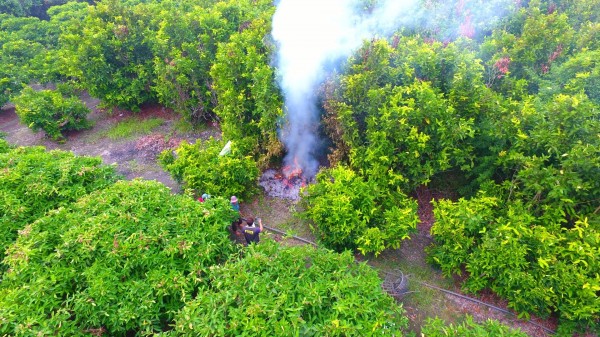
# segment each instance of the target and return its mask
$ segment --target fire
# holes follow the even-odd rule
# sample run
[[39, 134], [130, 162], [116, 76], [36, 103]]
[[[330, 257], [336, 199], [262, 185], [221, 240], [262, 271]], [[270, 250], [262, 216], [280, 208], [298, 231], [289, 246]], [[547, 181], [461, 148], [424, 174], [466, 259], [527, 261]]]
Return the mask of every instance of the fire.
[[294, 158], [293, 165], [288, 165], [284, 166], [282, 170], [282, 174], [277, 174], [276, 177], [277, 179], [281, 179], [286, 188], [293, 188], [295, 184], [299, 182], [301, 187], [306, 187], [306, 179], [303, 175], [303, 171], [298, 162], [297, 158]]
[[290, 180], [294, 178], [302, 178], [303, 171], [298, 163], [297, 158], [294, 158], [294, 162], [293, 166], [291, 165], [287, 165], [283, 167], [283, 173], [288, 180]]

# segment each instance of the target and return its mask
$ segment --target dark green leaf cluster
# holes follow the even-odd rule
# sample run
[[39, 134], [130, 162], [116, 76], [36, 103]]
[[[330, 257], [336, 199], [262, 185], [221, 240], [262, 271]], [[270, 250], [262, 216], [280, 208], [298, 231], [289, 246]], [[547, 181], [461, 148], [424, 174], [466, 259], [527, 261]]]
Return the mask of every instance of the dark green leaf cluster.
[[65, 61], [70, 55], [63, 50], [62, 40], [60, 37], [64, 29], [82, 20], [87, 9], [87, 3], [70, 2], [64, 5], [51, 7], [48, 11], [50, 16], [49, 20], [41, 20], [35, 17], [16, 17], [6, 14], [0, 14], [0, 107], [8, 102], [11, 97], [16, 96], [24, 86], [37, 82], [42, 83], [68, 81]]
[[[443, 201], [436, 204], [436, 222], [432, 230], [436, 244], [430, 251], [430, 259], [449, 275], [466, 271], [470, 274], [464, 288], [473, 291], [490, 289], [508, 299], [510, 306], [523, 314], [555, 315], [567, 322], [597, 327], [599, 318], [600, 270], [597, 260], [598, 250], [600, 183], [600, 108], [598, 104], [598, 21], [598, 0], [560, 2], [532, 1], [520, 5], [487, 36], [480, 47], [465, 39], [439, 43], [430, 34], [397, 36], [389, 40], [371, 40], [350, 58], [345, 72], [334, 78], [324, 87], [327, 130], [335, 146], [330, 156], [331, 162], [346, 165], [382, 190], [409, 192], [421, 184], [437, 184], [449, 178], [458, 179], [456, 192], [468, 197], [457, 202]], [[346, 218], [337, 217], [344, 224]]]
[[339, 254], [308, 246], [286, 247], [268, 241], [248, 247], [243, 258], [210, 269], [208, 275], [209, 283], [199, 291], [197, 297], [186, 305], [175, 317], [175, 328], [169, 335], [204, 336], [371, 336], [401, 336], [408, 320], [402, 316], [403, 310], [394, 303], [393, 299], [383, 292], [376, 272], [363, 263], [357, 265], [350, 253]]
[[493, 320], [488, 320], [481, 324], [476, 323], [471, 316], [467, 316], [466, 320], [459, 324], [447, 324], [441, 319], [429, 319], [421, 329], [422, 336], [433, 337], [527, 337], [527, 334], [518, 330], [514, 330], [502, 325], [498, 322]]
[[343, 166], [336, 166], [335, 168], [324, 170], [317, 175], [316, 183], [308, 185], [303, 200], [306, 210], [302, 215], [313, 222], [320, 242], [331, 248], [340, 251], [347, 249], [358, 249], [362, 254], [373, 253], [377, 255], [389, 247], [398, 248], [402, 240], [408, 238], [409, 233], [415, 229], [418, 219], [416, 212], [416, 202], [400, 192], [395, 193], [385, 189], [380, 188], [375, 180], [365, 179], [350, 169]]
[[[338, 177], [331, 178], [326, 175], [319, 179], [316, 187], [309, 187], [309, 207], [305, 213], [323, 233], [322, 239], [336, 249], [357, 248], [363, 251], [379, 253], [386, 247], [398, 247], [401, 240], [407, 238], [408, 230], [417, 224], [416, 207], [405, 195], [417, 186], [428, 183], [432, 177], [452, 169], [469, 169], [474, 161], [473, 149], [477, 123], [484, 111], [493, 107], [495, 103], [484, 101], [492, 94], [482, 81], [483, 68], [472, 53], [463, 51], [458, 43], [445, 46], [440, 43], [428, 43], [417, 37], [397, 37], [393, 44], [385, 40], [376, 40], [366, 44], [349, 61], [346, 72], [338, 77], [339, 86], [328, 89], [325, 107], [327, 111], [326, 121], [328, 132], [336, 147], [329, 159], [335, 163], [347, 163], [349, 168], [331, 172], [350, 174], [363, 186], [346, 190]], [[336, 209], [333, 205], [347, 202], [347, 207]], [[362, 193], [369, 196], [364, 200], [356, 196]], [[339, 190], [330, 187], [340, 184]]]
[[216, 56], [220, 44], [225, 43], [233, 36], [246, 29], [250, 21], [261, 15], [268, 15], [273, 7], [269, 1], [202, 1], [198, 0], [153, 2], [112, 0], [102, 2], [90, 7], [84, 20], [79, 23], [72, 23], [64, 29], [61, 40], [64, 44], [63, 50], [66, 74], [78, 80], [93, 96], [98, 97], [106, 104], [137, 110], [142, 103], [156, 101], [175, 110], [194, 122], [213, 118], [218, 101], [209, 72], [212, 66], [217, 63]]
[[66, 25], [61, 35], [62, 48], [60, 52], [64, 57], [63, 59], [65, 75], [77, 79], [92, 96], [99, 98], [106, 104], [139, 111], [139, 105], [155, 99], [151, 90], [153, 70], [153, 58], [151, 40], [152, 32], [156, 30], [152, 25], [152, 13], [147, 5], [142, 3], [130, 4], [117, 0], [101, 1], [94, 6], [89, 6], [84, 20]]
[[4, 13], [16, 16], [29, 16], [36, 17], [42, 19], [47, 19], [48, 17], [46, 11], [53, 6], [61, 5], [65, 3], [69, 2], [69, 0], [0, 0], [0, 13]]
[[41, 21], [36, 18], [16, 18], [2, 13], [0, 32], [0, 106], [17, 95], [24, 84], [35, 82], [69, 82], [101, 99], [103, 106], [117, 106], [137, 112], [141, 104], [156, 102], [173, 109], [194, 123], [216, 120], [220, 120], [225, 137], [236, 140], [238, 145], [257, 158], [260, 167], [265, 167], [281, 155], [282, 146], [277, 137], [278, 122], [282, 115], [282, 100], [274, 78], [274, 71], [270, 64], [273, 45], [269, 43], [270, 19], [275, 9], [271, 0], [219, 1], [207, 0], [165, 1], [109, 0], [88, 7], [85, 3], [70, 2], [61, 6], [54, 6], [48, 10], [49, 21]]
[[91, 123], [86, 118], [90, 111], [83, 102], [81, 102], [77, 96], [64, 97], [60, 92], [51, 90], [43, 90], [37, 91], [29, 87], [27, 87], [21, 91], [20, 95], [13, 98], [15, 104], [16, 112], [22, 122], [26, 124], [35, 131], [43, 130], [47, 136], [55, 140], [60, 140], [64, 139], [64, 132], [70, 130], [81, 130], [91, 127]]
[[[214, 109], [222, 103], [219, 95], [214, 89], [214, 80], [209, 73], [213, 66], [222, 62], [216, 59], [217, 51], [234, 36], [238, 35], [246, 29], [250, 21], [259, 16], [270, 15], [272, 6], [268, 1], [229, 1], [225, 2], [209, 1], [174, 2], [163, 2], [159, 5], [161, 12], [154, 15], [153, 19], [159, 27], [155, 35], [151, 37], [154, 56], [155, 83], [152, 88], [156, 93], [160, 102], [196, 122], [214, 118]], [[241, 74], [236, 74], [233, 78], [242, 79]], [[266, 33], [262, 27], [261, 39]], [[255, 41], [250, 42], [255, 46]]]
[[4, 256], [5, 250], [17, 237], [17, 231], [49, 211], [66, 206], [91, 192], [105, 188], [115, 182], [117, 178], [114, 167], [102, 165], [101, 159], [96, 157], [76, 157], [72, 153], [60, 151], [47, 151], [42, 147], [25, 147], [11, 148], [6, 141], [0, 139], [0, 201], [0, 261]]
[[35, 79], [41, 79], [44, 73], [43, 64], [47, 60], [49, 53], [49, 49], [53, 49], [52, 44], [56, 42], [59, 35], [52, 31], [52, 24], [35, 18], [18, 18], [5, 14], [0, 14], [0, 107], [8, 102], [11, 96], [18, 93], [24, 85]]
[[185, 187], [195, 190], [200, 194], [205, 193], [226, 197], [235, 195], [242, 199], [247, 199], [256, 192], [256, 185], [259, 174], [258, 168], [253, 158], [242, 151], [234, 141], [231, 146], [231, 152], [226, 154], [219, 154], [227, 143], [212, 139], [203, 142], [198, 140], [194, 145], [184, 142], [174, 151], [167, 150], [161, 154], [159, 161], [163, 168], [167, 171], [178, 181], [184, 183]]
[[600, 221], [597, 203], [600, 198], [600, 168], [599, 109], [583, 94], [571, 96], [559, 93], [550, 102], [524, 101], [516, 109], [498, 119], [496, 136], [506, 141], [494, 160], [496, 170], [495, 177], [504, 176], [503, 181], [485, 183], [476, 197], [454, 203], [445, 200], [435, 205], [436, 222], [431, 230], [437, 245], [430, 250], [431, 257], [447, 274], [458, 273], [465, 267], [470, 276], [465, 285], [466, 290], [475, 291], [489, 288], [509, 300], [509, 306], [526, 315], [530, 313], [545, 315], [557, 313], [565, 320], [596, 324], [599, 317], [600, 265], [598, 261], [600, 242]]
[[0, 286], [0, 333], [12, 335], [36, 334], [83, 335], [102, 330], [112, 335], [149, 334], [166, 330], [178, 310], [195, 296], [210, 266], [223, 262], [235, 250], [225, 229], [235, 215], [226, 199], [214, 198], [202, 204], [188, 197], [172, 195], [169, 189], [159, 183], [150, 181], [121, 181], [103, 190], [91, 194], [68, 206], [53, 211], [21, 229], [16, 243], [9, 248], [4, 262], [9, 267]]

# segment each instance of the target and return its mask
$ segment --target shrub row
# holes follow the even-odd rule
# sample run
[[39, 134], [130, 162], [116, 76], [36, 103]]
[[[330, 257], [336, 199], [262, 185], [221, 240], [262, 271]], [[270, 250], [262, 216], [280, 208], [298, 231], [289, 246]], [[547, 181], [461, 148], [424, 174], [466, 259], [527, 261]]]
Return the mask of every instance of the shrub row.
[[172, 195], [164, 185], [150, 181], [120, 181], [109, 187], [91, 194], [68, 206], [54, 210], [21, 229], [16, 243], [9, 247], [4, 262], [9, 268], [0, 287], [0, 333], [14, 335], [38, 334], [49, 335], [83, 335], [99, 329], [114, 335], [125, 335], [129, 333], [148, 334], [168, 329], [176, 311], [195, 296], [210, 266], [224, 262], [234, 250], [225, 229], [234, 216], [227, 200], [215, 198], [201, 204], [189, 197]]
[[102, 189], [114, 183], [118, 178], [114, 167], [103, 165], [101, 159], [97, 157], [84, 157], [76, 156], [69, 152], [59, 151], [47, 151], [42, 147], [21, 147], [11, 148], [6, 141], [0, 139], [0, 207], [0, 261], [4, 256], [5, 249], [17, 238], [17, 231], [22, 229], [25, 225], [33, 222], [47, 212], [65, 206], [94, 191]]

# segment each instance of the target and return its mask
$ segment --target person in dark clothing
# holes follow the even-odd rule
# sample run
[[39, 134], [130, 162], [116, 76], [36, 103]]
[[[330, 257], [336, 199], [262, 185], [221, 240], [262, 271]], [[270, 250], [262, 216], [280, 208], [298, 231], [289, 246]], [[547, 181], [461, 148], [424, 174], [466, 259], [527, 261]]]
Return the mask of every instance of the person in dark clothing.
[[240, 235], [240, 231], [242, 226], [242, 218], [240, 218], [231, 223], [231, 229], [232, 233], [236, 235]]
[[256, 227], [255, 221], [253, 218], [249, 218], [247, 219], [246, 220], [246, 225], [242, 227], [242, 231], [246, 240], [247, 244], [254, 243], [259, 243], [259, 235], [263, 230], [262, 220], [259, 218], [256, 219], [260, 227]]

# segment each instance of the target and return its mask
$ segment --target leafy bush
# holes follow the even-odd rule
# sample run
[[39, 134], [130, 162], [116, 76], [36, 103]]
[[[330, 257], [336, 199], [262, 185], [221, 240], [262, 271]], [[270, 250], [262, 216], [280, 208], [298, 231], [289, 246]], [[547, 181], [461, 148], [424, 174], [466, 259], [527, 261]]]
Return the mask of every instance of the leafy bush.
[[235, 195], [243, 200], [248, 198], [257, 191], [256, 185], [259, 171], [252, 157], [244, 155], [234, 142], [230, 154], [218, 155], [225, 145], [225, 141], [219, 141], [212, 139], [205, 142], [198, 141], [194, 145], [183, 141], [175, 152], [167, 150], [160, 155], [159, 160], [162, 167], [167, 171], [178, 181], [184, 183], [185, 187], [213, 195], [228, 196]]
[[366, 181], [350, 169], [342, 166], [337, 167], [319, 172], [316, 178], [316, 184], [309, 184], [303, 199], [306, 209], [302, 216], [312, 221], [320, 241], [328, 247], [340, 251], [347, 249], [358, 249], [362, 254], [371, 253], [377, 255], [386, 248], [391, 247], [398, 248], [401, 241], [407, 238], [410, 231], [415, 229], [418, 219], [416, 212], [416, 203], [401, 193], [392, 193], [378, 188], [374, 181], [370, 180]]
[[105, 105], [122, 107], [134, 111], [139, 111], [139, 107], [142, 103], [152, 101], [156, 99], [151, 87], [153, 80], [153, 68], [152, 37], [157, 27], [152, 23], [153, 13], [151, 5], [138, 1], [111, 0], [101, 2], [87, 8], [85, 17], [80, 21], [66, 25], [61, 36], [62, 47], [60, 52], [63, 57], [62, 63], [64, 75], [77, 80], [92, 96], [100, 98]]
[[[50, 65], [58, 40], [58, 25], [52, 21], [46, 21], [31, 17], [19, 18], [4, 14], [0, 11], [0, 106], [2, 106], [19, 93], [24, 86], [32, 82], [44, 82], [50, 80], [57, 71]], [[0, 9], [3, 2], [0, 0]]]
[[29, 86], [21, 91], [20, 95], [14, 99], [17, 114], [22, 122], [26, 124], [35, 131], [44, 130], [48, 136], [54, 140], [62, 140], [64, 137], [63, 132], [69, 130], [79, 130], [91, 127], [90, 122], [85, 118], [90, 111], [77, 97], [71, 97], [65, 98], [58, 92], [50, 90], [46, 90], [36, 91]]
[[47, 151], [42, 147], [20, 147], [11, 149], [6, 141], [0, 139], [0, 201], [0, 261], [4, 256], [5, 249], [17, 238], [17, 231], [22, 229], [29, 223], [51, 210], [66, 206], [91, 192], [104, 188], [114, 183], [118, 177], [113, 166], [103, 166], [100, 157], [84, 157], [76, 156], [71, 153], [57, 150], [53, 151]]
[[8, 249], [5, 261], [9, 268], [0, 287], [0, 334], [39, 334], [82, 335], [102, 330], [110, 335], [147, 334], [168, 330], [175, 313], [188, 301], [192, 299], [202, 283], [206, 286], [208, 268], [225, 260], [235, 250], [225, 229], [234, 216], [227, 200], [213, 197], [209, 202], [200, 203], [189, 197], [172, 195], [169, 189], [159, 183], [151, 181], [122, 181], [85, 197], [68, 207], [61, 207], [23, 228], [16, 243]]
[[481, 324], [474, 322], [472, 316], [467, 316], [465, 321], [456, 325], [452, 324], [448, 325], [441, 319], [437, 318], [433, 319], [428, 319], [425, 325], [421, 329], [422, 335], [428, 337], [527, 337], [527, 334], [518, 330], [513, 330], [501, 324], [497, 321], [489, 320]]
[[482, 99], [490, 92], [483, 84], [483, 69], [471, 53], [461, 51], [459, 43], [455, 43], [445, 46], [440, 43], [429, 44], [416, 37], [397, 38], [397, 47], [382, 39], [366, 43], [349, 61], [346, 72], [339, 77], [340, 86], [327, 90], [327, 101], [325, 105], [328, 115], [326, 121], [328, 132], [336, 146], [330, 158], [335, 162], [342, 161], [366, 176], [380, 180], [379, 185], [393, 189], [400, 188], [406, 192], [421, 184], [427, 184], [432, 176], [453, 168], [469, 168], [472, 163], [472, 140], [475, 136], [477, 119], [491, 104]]
[[286, 247], [278, 245], [274, 242], [265, 241], [258, 245], [249, 246], [242, 259], [209, 269], [207, 286], [202, 287], [195, 299], [188, 303], [176, 316], [174, 329], [170, 335], [235, 336], [249, 335], [264, 336], [401, 336], [403, 328], [407, 327], [407, 319], [402, 316], [403, 311], [394, 300], [382, 291], [377, 273], [365, 264], [355, 264], [353, 257], [349, 252], [339, 254], [308, 246]]
[[270, 28], [270, 18], [274, 9], [269, 1], [263, 1], [259, 3], [267, 3], [269, 7], [261, 13], [261, 17], [246, 23], [244, 29], [230, 37], [229, 42], [221, 45], [216, 55], [216, 59], [210, 73], [214, 83], [214, 88], [218, 101], [215, 111], [220, 119], [224, 137], [230, 139], [236, 139], [239, 146], [256, 156], [259, 167], [266, 167], [272, 161], [280, 157], [283, 151], [283, 146], [278, 137], [279, 122], [283, 116], [283, 100], [275, 79], [275, 69], [271, 67], [270, 63], [272, 59], [273, 45], [266, 43]]
[[8, 13], [17, 16], [35, 16], [46, 20], [47, 16], [46, 11], [49, 7], [59, 5], [68, 2], [68, 0], [53, 0], [49, 1], [37, 0], [24, 0], [20, 1], [10, 0], [0, 0], [0, 13]]
[[11, 148], [10, 144], [5, 140], [3, 139], [3, 135], [0, 131], [0, 154], [8, 152]]
[[469, 276], [463, 287], [466, 291], [475, 292], [488, 288], [509, 301], [507, 305], [527, 318], [531, 312], [544, 317], [556, 313], [566, 322], [580, 322], [586, 324], [597, 324], [600, 313], [600, 302], [597, 295], [600, 290], [600, 263], [597, 258], [600, 254], [600, 225], [585, 218], [577, 221], [571, 227], [563, 228], [558, 219], [553, 222], [543, 218], [536, 218], [521, 201], [502, 202], [500, 198], [492, 198], [482, 194], [470, 200], [462, 199], [455, 203], [448, 201], [436, 202], [434, 210], [436, 221], [431, 229], [436, 245], [430, 248], [430, 258], [441, 266], [443, 272], [448, 275], [459, 273], [464, 267]]
[[[154, 18], [160, 20], [159, 29], [153, 37], [154, 41], [152, 47], [155, 54], [154, 62], [155, 82], [153, 89], [156, 93], [160, 102], [180, 113], [188, 120], [196, 123], [215, 118], [213, 109], [222, 103], [220, 97], [215, 97], [214, 83], [209, 73], [212, 66], [220, 62], [216, 57], [217, 50], [221, 49], [220, 44], [227, 43], [231, 36], [245, 29], [245, 25], [259, 15], [264, 15], [273, 5], [271, 1], [229, 0], [220, 1], [162, 2], [160, 6], [162, 13]], [[244, 75], [236, 74], [235, 78], [240, 80]], [[254, 46], [255, 40], [250, 42]]]

